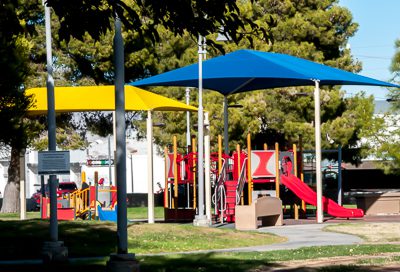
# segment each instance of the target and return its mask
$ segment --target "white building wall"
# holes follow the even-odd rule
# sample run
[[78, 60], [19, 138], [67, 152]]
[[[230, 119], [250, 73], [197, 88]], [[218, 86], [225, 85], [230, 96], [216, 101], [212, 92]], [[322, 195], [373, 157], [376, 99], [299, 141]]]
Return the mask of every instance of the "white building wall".
[[[91, 159], [104, 158], [108, 158], [108, 142], [106, 138], [102, 144], [93, 145], [87, 150], [74, 150], [70, 151], [70, 156], [71, 166], [70, 175], [57, 175], [58, 181], [72, 181], [76, 182], [77, 186], [81, 187], [81, 175], [82, 171], [86, 171], [86, 177], [88, 182], [94, 183], [94, 172], [97, 171], [99, 179], [104, 177], [105, 185], [109, 185], [109, 170], [108, 166], [99, 166], [95, 167], [86, 165], [88, 154]], [[131, 154], [127, 150], [126, 169], [127, 193], [148, 193], [147, 182], [147, 157], [146, 142], [138, 142], [130, 140], [127, 145], [128, 148], [134, 148], [138, 151], [133, 153], [131, 162]], [[25, 156], [26, 162], [26, 197], [30, 198], [36, 191], [40, 189], [41, 178], [37, 173], [38, 151], [27, 151]], [[154, 163], [153, 175], [155, 193], [159, 188], [157, 184], [159, 182], [163, 188], [165, 175], [164, 164], [164, 157], [156, 155], [154, 146], [153, 165]], [[7, 174], [9, 161], [6, 158], [0, 161], [0, 197], [4, 196], [4, 191], [8, 176]], [[115, 170], [112, 165], [112, 184], [115, 185]], [[45, 183], [47, 183], [48, 175], [44, 176]], [[133, 179], [133, 191], [132, 188], [132, 177]], [[131, 166], [133, 163], [133, 169]]]

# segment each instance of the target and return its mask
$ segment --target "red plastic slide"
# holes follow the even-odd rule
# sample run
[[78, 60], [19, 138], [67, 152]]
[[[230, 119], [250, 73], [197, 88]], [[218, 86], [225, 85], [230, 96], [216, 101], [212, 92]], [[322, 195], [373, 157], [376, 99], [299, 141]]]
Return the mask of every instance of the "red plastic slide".
[[[316, 192], [312, 190], [309, 186], [304, 183], [299, 179], [293, 175], [289, 176], [281, 175], [281, 182], [292, 191], [301, 199], [307, 203], [316, 206], [317, 204], [317, 196]], [[328, 198], [322, 197], [323, 206], [323, 210], [332, 216], [337, 217], [348, 218], [361, 217], [365, 216], [363, 210], [359, 209], [350, 209], [342, 207], [332, 200]]]

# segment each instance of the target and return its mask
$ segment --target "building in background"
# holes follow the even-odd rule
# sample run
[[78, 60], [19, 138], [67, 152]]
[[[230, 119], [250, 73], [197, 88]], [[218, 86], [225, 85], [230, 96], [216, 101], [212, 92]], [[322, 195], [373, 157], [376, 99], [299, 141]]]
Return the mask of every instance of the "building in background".
[[[110, 169], [108, 165], [109, 153], [108, 139], [95, 136], [89, 136], [88, 140], [90, 144], [87, 150], [70, 150], [70, 175], [58, 175], [59, 182], [70, 181], [75, 182], [80, 189], [81, 183], [81, 175], [84, 170], [87, 182], [93, 184], [96, 170], [98, 173], [98, 178], [104, 178], [104, 185], [110, 185]], [[147, 156], [146, 141], [136, 141], [128, 138], [127, 143], [127, 160], [126, 171], [127, 193], [147, 193]], [[37, 174], [38, 168], [38, 151], [27, 150], [25, 156], [26, 186], [26, 197], [30, 198], [36, 191], [40, 189], [41, 177]], [[159, 190], [159, 184], [164, 185], [165, 176], [164, 165], [164, 157], [157, 155], [155, 148], [153, 154], [154, 169], [153, 178], [155, 193]], [[0, 198], [2, 198], [8, 177], [9, 155], [4, 155], [0, 160]], [[115, 170], [113, 162], [114, 160], [114, 141], [112, 136], [110, 140], [111, 154], [111, 182], [115, 186]], [[44, 176], [45, 183], [47, 183], [48, 176]]]

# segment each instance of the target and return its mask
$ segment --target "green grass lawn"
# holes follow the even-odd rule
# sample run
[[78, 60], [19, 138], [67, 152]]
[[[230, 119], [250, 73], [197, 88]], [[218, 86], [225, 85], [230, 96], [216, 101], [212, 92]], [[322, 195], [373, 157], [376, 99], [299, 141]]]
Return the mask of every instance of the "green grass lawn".
[[[148, 217], [148, 211], [147, 207], [130, 207], [132, 208], [128, 208], [128, 219], [147, 219]], [[155, 219], [164, 219], [164, 208], [162, 207], [155, 207], [154, 212]]]
[[[228, 272], [251, 271], [272, 271], [271, 267], [285, 269], [287, 262], [300, 260], [306, 268], [308, 263], [320, 258], [329, 258], [339, 256], [353, 256], [356, 261], [351, 265], [333, 265], [321, 268], [303, 270], [299, 269], [289, 269], [284, 271], [327, 271], [334, 272], [345, 271], [369, 271], [367, 266], [378, 266], [393, 262], [400, 263], [400, 244], [366, 244], [360, 245], [315, 247], [265, 252], [207, 253], [163, 255], [154, 256], [146, 255], [165, 252], [183, 252], [212, 249], [232, 248], [283, 242], [284, 238], [264, 233], [252, 232], [244, 232], [221, 228], [203, 228], [195, 227], [191, 224], [173, 224], [161, 223], [153, 224], [135, 223], [128, 226], [128, 242], [129, 252], [137, 254], [136, 258], [140, 261], [141, 271], [179, 272], [188, 271], [224, 271]], [[14, 220], [19, 218], [19, 214], [0, 214], [0, 271], [20, 272], [25, 271], [33, 272], [38, 271], [54, 271], [58, 272], [80, 270], [87, 272], [104, 272], [106, 262], [110, 253], [116, 252], [116, 223], [92, 221], [59, 221], [59, 240], [63, 241], [68, 248], [70, 257], [86, 257], [107, 256], [96, 260], [75, 261], [51, 267], [41, 265], [23, 264], [12, 265], [1, 263], [2, 260], [40, 259], [40, 252], [44, 241], [49, 240], [49, 224], [47, 220], [31, 219], [22, 221]], [[128, 219], [142, 219], [147, 218], [147, 208], [128, 208]], [[156, 218], [163, 218], [163, 208], [156, 208]], [[396, 253], [394, 257], [376, 257], [386, 253]], [[28, 213], [28, 217], [33, 218], [40, 216], [36, 213]], [[370, 259], [361, 256], [372, 256]]]
[[[137, 256], [140, 266], [141, 272], [175, 272], [198, 271], [210, 272], [219, 271], [236, 272], [253, 271], [273, 271], [272, 268], [295, 272], [302, 271], [314, 271], [318, 272], [327, 271], [331, 272], [370, 271], [367, 266], [374, 265], [374, 271], [379, 271], [379, 265], [383, 265], [397, 260], [394, 258], [384, 258], [360, 260], [351, 265], [332, 265], [313, 269], [307, 268], [307, 264], [312, 261], [319, 258], [326, 258], [338, 256], [353, 256], [355, 260], [360, 256], [370, 255], [375, 256], [382, 253], [395, 252], [400, 252], [400, 245], [359, 245], [357, 246], [328, 246], [320, 247], [302, 248], [295, 250], [284, 250], [268, 252], [212, 253], [202, 254], [188, 254], [156, 256]], [[52, 267], [44, 267], [41, 265], [12, 265], [14, 266], [0, 264], [0, 271], [20, 272], [25, 271], [35, 272], [38, 271], [55, 271], [62, 272], [77, 269], [87, 272], [104, 272], [104, 268], [108, 257], [104, 259], [57, 265], [56, 270]], [[300, 268], [284, 270], [288, 261], [294, 260], [304, 260], [303, 264]]]
[[[129, 207], [127, 210], [128, 219], [147, 219], [148, 215], [147, 214], [148, 210], [147, 207]], [[19, 213], [0, 213], [0, 220], [18, 220], [20, 217]], [[163, 219], [164, 217], [164, 208], [162, 207], [155, 207], [154, 214], [156, 219]], [[40, 212], [38, 211], [36, 212], [27, 212], [27, 218], [30, 219], [39, 219], [40, 217]]]
[[[128, 247], [130, 252], [145, 254], [150, 253], [194, 251], [204, 249], [230, 248], [275, 243], [285, 241], [285, 238], [269, 234], [253, 232], [242, 232], [229, 229], [195, 227], [191, 224], [142, 224], [128, 224]], [[68, 248], [70, 257], [80, 257], [107, 256], [111, 253], [116, 251], [117, 236], [115, 223], [107, 222], [76, 220], [78, 221], [59, 221], [59, 240], [63, 241]], [[31, 219], [22, 221], [6, 220], [0, 222], [0, 260], [15, 259], [33, 259], [41, 257], [40, 252], [43, 242], [49, 239], [49, 220]]]
[[[357, 256], [366, 255], [376, 256], [381, 253], [385, 253], [400, 252], [400, 245], [354, 245], [350, 246], [329, 246], [302, 248], [295, 250], [284, 250], [264, 252], [217, 253], [185, 255], [163, 256], [138, 257], [141, 264], [141, 271], [175, 271], [179, 272], [188, 271], [228, 271], [232, 272], [251, 271], [271, 271], [270, 267], [280, 268], [284, 268], [287, 261], [300, 260], [304, 260], [304, 267], [307, 267], [307, 262], [320, 258], [326, 258], [340, 256], [353, 256], [357, 260]], [[335, 272], [344, 271], [369, 271], [364, 267], [358, 267], [354, 265], [346, 266], [335, 266], [316, 269], [315, 271], [327, 271]], [[368, 264], [383, 264], [382, 260], [389, 260], [382, 258]], [[295, 270], [283, 270], [286, 271], [313, 271], [315, 270], [306, 270], [299, 269]], [[365, 265], [365, 262], [360, 261], [355, 264]]]

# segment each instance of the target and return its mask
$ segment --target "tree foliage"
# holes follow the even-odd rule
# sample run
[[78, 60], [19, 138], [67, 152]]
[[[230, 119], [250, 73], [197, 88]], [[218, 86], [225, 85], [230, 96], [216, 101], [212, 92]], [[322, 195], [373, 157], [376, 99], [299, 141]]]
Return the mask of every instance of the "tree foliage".
[[[0, 134], [0, 140], [1, 146], [9, 150], [11, 155], [8, 171], [8, 180], [4, 191], [3, 202], [1, 212], [15, 212], [19, 210], [19, 205], [20, 155], [46, 127], [43, 118], [29, 117], [27, 110], [35, 99], [25, 95], [24, 90], [30, 87], [45, 86], [45, 55], [43, 17], [43, 8], [38, 1], [30, 0], [6, 0], [1, 2], [0, 12], [0, 120], [2, 127]], [[62, 67], [58, 74], [64, 73]]]
[[[361, 71], [361, 63], [352, 59], [350, 50], [344, 48], [348, 39], [355, 34], [358, 25], [352, 21], [351, 13], [345, 8], [340, 7], [336, 1], [281, 1], [263, 0], [254, 2], [242, 1], [239, 6], [242, 16], [259, 24], [261, 28], [269, 29], [270, 37], [269, 42], [253, 37], [252, 44], [256, 50], [279, 52], [293, 55], [353, 72]], [[237, 143], [246, 146], [246, 136], [249, 131], [252, 135], [253, 148], [262, 148], [264, 142], [271, 146], [277, 141], [283, 149], [290, 148], [293, 143], [299, 143], [301, 137], [305, 149], [314, 149], [314, 114], [313, 87], [291, 87], [232, 95], [228, 97], [229, 104], [241, 104], [243, 108], [229, 108], [229, 128], [230, 150], [234, 150]], [[364, 148], [355, 148], [363, 132], [371, 121], [373, 110], [372, 99], [361, 94], [352, 98], [344, 98], [344, 92], [337, 87], [329, 88], [324, 87], [321, 91], [321, 116], [323, 137], [327, 134], [336, 141], [332, 144], [322, 137], [324, 149], [336, 148], [340, 143], [344, 148], [344, 159], [357, 163], [365, 153]], [[160, 37], [163, 42], [156, 48], [159, 63], [158, 73], [186, 65], [197, 61], [197, 47], [188, 34], [181, 39], [166, 31], [161, 31]], [[172, 142], [171, 134], [177, 135], [181, 146], [185, 147], [185, 114], [158, 113], [155, 118], [159, 121], [168, 124], [165, 128], [155, 132], [156, 142], [163, 146]], [[203, 99], [205, 109], [210, 113], [211, 122], [212, 143], [216, 143], [218, 134], [223, 135], [223, 97], [214, 91], [205, 91]], [[154, 88], [157, 92], [179, 100], [184, 101], [184, 91], [180, 88]], [[244, 39], [237, 43], [229, 42], [222, 44], [226, 53], [242, 48], [249, 48], [251, 45], [248, 40]], [[197, 106], [197, 93], [194, 89], [191, 93], [191, 104]], [[220, 52], [210, 47], [208, 57], [218, 56]], [[207, 36], [208, 40], [216, 40], [216, 34]], [[195, 114], [192, 114], [192, 123], [197, 122]], [[190, 133], [196, 134], [193, 128]]]
[[0, 121], [2, 125], [2, 129], [0, 133], [0, 141], [3, 145], [12, 146], [10, 166], [8, 170], [8, 182], [4, 192], [4, 199], [12, 199], [12, 201], [6, 202], [2, 207], [2, 212], [14, 212], [19, 209], [18, 196], [15, 198], [19, 191], [19, 154], [25, 147], [29, 140], [24, 132], [30, 126], [23, 118], [27, 108], [31, 102], [31, 98], [25, 96], [22, 90], [23, 84], [26, 79], [29, 72], [28, 60], [31, 44], [27, 39], [27, 33], [30, 29], [28, 22], [31, 18], [28, 16], [19, 16], [20, 14], [16, 12], [20, 3], [18, 0], [6, 0], [1, 2], [0, 17], [0, 91]]
[[[388, 97], [391, 103], [391, 107], [390, 111], [377, 117], [375, 121], [375, 128], [368, 132], [373, 132], [367, 134], [371, 142], [371, 153], [381, 160], [378, 165], [388, 173], [393, 173], [400, 174], [400, 128], [399, 124], [400, 120], [399, 116], [400, 112], [400, 94], [399, 89], [390, 89]], [[393, 74], [393, 81], [399, 84], [400, 82], [400, 40], [396, 40], [395, 45], [396, 50], [392, 59], [392, 63], [390, 69]]]
[[[68, 41], [71, 36], [81, 40], [88, 32], [94, 39], [99, 40], [101, 35], [112, 29], [112, 21], [109, 19], [118, 16], [126, 28], [135, 31], [138, 38], [138, 43], [142, 43], [149, 40], [154, 43], [160, 41], [159, 31], [158, 27], [162, 26], [175, 35], [181, 36], [187, 32], [196, 37], [199, 35], [205, 36], [220, 31], [220, 27], [224, 25], [224, 30], [227, 31], [235, 42], [239, 41], [247, 34], [244, 25], [247, 24], [251, 26], [251, 32], [256, 33], [259, 37], [263, 35], [267, 37], [267, 33], [263, 28], [259, 28], [257, 24], [245, 17], [241, 17], [236, 0], [181, 0], [172, 2], [164, 1], [143, 1], [101, 0], [47, 0], [47, 4], [53, 8], [60, 19], [61, 23], [60, 33], [61, 38]], [[212, 40], [210, 44], [215, 44]]]

